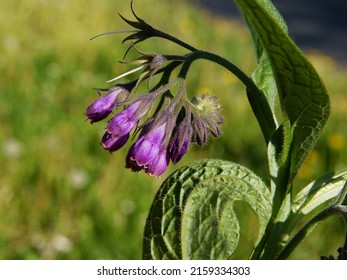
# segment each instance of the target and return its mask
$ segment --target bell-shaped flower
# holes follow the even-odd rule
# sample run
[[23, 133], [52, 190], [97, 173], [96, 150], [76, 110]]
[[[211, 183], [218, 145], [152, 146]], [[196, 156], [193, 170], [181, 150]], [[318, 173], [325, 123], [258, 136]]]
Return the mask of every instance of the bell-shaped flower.
[[126, 167], [130, 168], [134, 171], [144, 170], [147, 173], [151, 175], [158, 176], [162, 175], [166, 170], [170, 160], [169, 143], [175, 122], [175, 118], [171, 114], [170, 110], [165, 111], [161, 111], [154, 120], [144, 127], [137, 141], [129, 150], [126, 161]]
[[117, 138], [127, 134], [134, 128], [136, 124], [151, 108], [155, 99], [155, 95], [146, 94], [142, 98], [138, 99], [122, 111], [116, 115], [108, 122], [107, 131], [115, 137]]
[[129, 138], [129, 134], [126, 134], [120, 137], [115, 137], [111, 134], [107, 132], [103, 135], [102, 140], [102, 142], [101, 143], [103, 147], [111, 153], [118, 150], [123, 147], [128, 140]]
[[110, 90], [105, 96], [101, 97], [88, 107], [86, 111], [86, 116], [91, 122], [91, 123], [100, 121], [108, 116], [118, 104], [126, 100], [131, 92], [125, 87], [123, 86], [115, 86], [110, 89]]

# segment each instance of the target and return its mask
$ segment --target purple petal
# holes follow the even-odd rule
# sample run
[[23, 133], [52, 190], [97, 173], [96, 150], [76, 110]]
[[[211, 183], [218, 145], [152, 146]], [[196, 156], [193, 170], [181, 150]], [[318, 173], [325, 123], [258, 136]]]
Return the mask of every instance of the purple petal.
[[85, 113], [87, 117], [91, 122], [92, 123], [97, 122], [107, 117], [112, 111], [115, 106], [116, 105], [108, 103], [102, 98], [100, 98], [87, 108], [86, 113]]
[[143, 166], [138, 165], [136, 161], [137, 160], [134, 160], [133, 156], [134, 144], [129, 150], [126, 159], [126, 168], [130, 168], [132, 171], [137, 172], [143, 169]]
[[192, 141], [192, 137], [193, 129], [190, 123], [191, 122], [185, 122], [180, 124], [177, 131], [174, 135], [172, 140], [173, 142], [170, 153], [171, 153], [171, 159], [174, 164], [175, 164], [181, 160], [184, 155], [187, 151], [190, 143]]
[[133, 157], [139, 165], [145, 165], [149, 163], [153, 158], [157, 157], [160, 151], [163, 147], [164, 143], [163, 144], [165, 133], [165, 122], [164, 124], [155, 129], [149, 131], [148, 134], [145, 134], [141, 137], [138, 140], [134, 145], [134, 153]]
[[134, 160], [136, 160], [139, 165], [145, 165], [149, 162], [155, 157], [157, 156], [160, 150], [160, 146], [155, 143], [153, 143], [147, 139], [143, 138], [136, 142], [134, 146], [134, 157], [133, 155]]
[[188, 139], [184, 139], [183, 143], [178, 142], [180, 141], [175, 141], [175, 142], [172, 147], [171, 152], [171, 159], [173, 163], [174, 164], [178, 163], [182, 158], [186, 152], [188, 148], [190, 141], [190, 139], [188, 142]]
[[117, 87], [107, 93], [104, 97], [101, 97], [88, 107], [85, 114], [86, 114], [87, 118], [91, 120], [91, 123], [100, 121], [101, 120], [107, 117], [117, 105], [117, 103], [121, 100], [122, 101], [128, 97], [129, 93], [128, 91], [121, 87]]
[[129, 137], [129, 134], [119, 137], [118, 138], [107, 132], [106, 132], [103, 137], [102, 139], [102, 143], [101, 143], [104, 148], [105, 149], [110, 151], [111, 152], [117, 151], [118, 150], [125, 145]]
[[158, 177], [160, 176], [167, 170], [170, 158], [167, 149], [163, 149], [158, 155], [158, 156], [153, 159], [152, 160], [148, 165], [148, 169], [144, 169], [147, 174], [153, 175]]
[[166, 169], [169, 161], [169, 155], [166, 150], [163, 143], [165, 134], [165, 129], [166, 123], [152, 130], [146, 130], [146, 133], [142, 134], [134, 145], [130, 149], [127, 156], [126, 163], [126, 167], [130, 168], [134, 171], [138, 171], [144, 169], [147, 173], [158, 176], [163, 173]]
[[139, 110], [141, 109], [141, 101], [137, 101], [119, 113], [110, 120], [107, 127], [108, 132], [117, 137], [127, 134], [133, 129], [136, 124], [142, 117], [147, 111], [144, 111], [139, 114]]
[[166, 129], [166, 123], [163, 123], [163, 124], [156, 128], [152, 130], [149, 130], [146, 136], [145, 136], [148, 140], [154, 144], [158, 144], [162, 143], [165, 135]]

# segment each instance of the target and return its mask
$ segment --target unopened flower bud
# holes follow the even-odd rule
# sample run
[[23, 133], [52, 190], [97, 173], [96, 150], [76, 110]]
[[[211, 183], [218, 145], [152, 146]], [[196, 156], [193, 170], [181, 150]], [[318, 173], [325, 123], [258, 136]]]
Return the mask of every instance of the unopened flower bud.
[[155, 100], [155, 96], [149, 94], [142, 97], [144, 98], [139, 99], [130, 105], [125, 109], [116, 115], [108, 122], [107, 131], [115, 137], [120, 137], [124, 135], [129, 133], [135, 126], [138, 121], [150, 110]]
[[192, 141], [193, 129], [191, 122], [191, 112], [186, 110], [186, 116], [178, 126], [175, 131], [175, 132], [172, 137], [171, 141], [172, 141], [170, 154], [172, 162], [175, 164], [181, 160], [181, 159], [187, 151], [190, 143]]
[[106, 132], [102, 138], [102, 142], [101, 143], [104, 148], [105, 149], [112, 153], [113, 152], [118, 150], [124, 146], [127, 141], [129, 137], [129, 134], [126, 134], [120, 137], [115, 137], [111, 134], [107, 132]]
[[155, 71], [159, 70], [161, 67], [167, 60], [165, 56], [159, 54], [155, 54], [150, 61], [149, 65], [148, 65], [150, 70]]
[[192, 124], [194, 129], [193, 140], [195, 142], [199, 145], [202, 146], [206, 144], [208, 136], [208, 132], [205, 124], [203, 120], [198, 114], [194, 114], [193, 116], [193, 120]]
[[101, 120], [107, 117], [118, 104], [119, 103], [125, 101], [128, 97], [130, 93], [130, 91], [124, 87], [122, 86], [116, 86], [110, 89], [110, 90], [105, 96], [101, 97], [88, 107], [85, 114], [86, 114], [87, 118], [91, 121], [91, 123], [100, 121]]
[[200, 145], [204, 145], [207, 140], [207, 135], [209, 131], [214, 137], [220, 137], [220, 126], [223, 122], [223, 118], [221, 115], [221, 108], [216, 97], [210, 96], [205, 94], [194, 98], [192, 102], [195, 106], [196, 109], [193, 115], [194, 119], [193, 120], [193, 124], [195, 132], [195, 136], [194, 138], [196, 142]]

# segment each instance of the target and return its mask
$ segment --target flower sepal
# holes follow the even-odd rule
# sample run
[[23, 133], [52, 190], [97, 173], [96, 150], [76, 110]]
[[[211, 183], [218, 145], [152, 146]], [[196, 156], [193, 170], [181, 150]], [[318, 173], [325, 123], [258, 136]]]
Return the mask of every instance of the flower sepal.
[[206, 144], [209, 132], [215, 137], [219, 137], [221, 133], [220, 130], [220, 126], [224, 120], [221, 114], [221, 107], [216, 97], [205, 94], [195, 97], [192, 101], [195, 109], [193, 113], [193, 126], [195, 132], [193, 136], [193, 140], [201, 146]]

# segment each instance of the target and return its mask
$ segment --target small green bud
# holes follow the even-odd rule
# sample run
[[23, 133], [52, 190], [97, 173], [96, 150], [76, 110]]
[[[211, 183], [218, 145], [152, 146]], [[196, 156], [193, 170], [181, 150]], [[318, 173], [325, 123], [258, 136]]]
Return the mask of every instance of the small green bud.
[[[208, 95], [209, 94], [205, 94], [200, 96], [195, 97], [192, 101], [196, 108], [194, 116], [195, 121], [194, 123], [198, 138], [200, 138], [200, 142], [204, 143], [206, 142], [201, 140], [207, 140], [205, 129], [209, 131], [215, 137], [220, 137], [220, 125], [224, 122], [223, 118], [221, 114], [221, 107], [216, 97]], [[200, 145], [199, 141], [197, 141]]]

